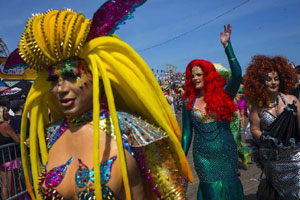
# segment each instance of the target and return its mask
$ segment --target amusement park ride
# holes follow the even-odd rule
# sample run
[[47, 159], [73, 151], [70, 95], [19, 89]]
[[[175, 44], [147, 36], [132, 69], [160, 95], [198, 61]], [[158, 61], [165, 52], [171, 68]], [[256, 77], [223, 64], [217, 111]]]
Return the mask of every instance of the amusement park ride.
[[166, 64], [166, 69], [167, 73], [170, 69], [171, 71], [171, 67], [173, 71], [174, 69], [174, 74], [176, 74], [176, 70], [178, 67], [171, 64]]
[[0, 65], [1, 65], [6, 62], [7, 58], [9, 55], [9, 51], [6, 45], [0, 37]]

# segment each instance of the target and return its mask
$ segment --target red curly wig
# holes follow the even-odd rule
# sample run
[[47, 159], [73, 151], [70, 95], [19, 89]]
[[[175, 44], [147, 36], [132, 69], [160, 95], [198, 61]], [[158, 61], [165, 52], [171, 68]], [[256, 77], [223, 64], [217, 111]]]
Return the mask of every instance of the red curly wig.
[[217, 121], [225, 120], [229, 122], [237, 109], [236, 105], [232, 99], [227, 93], [224, 89], [226, 83], [225, 81], [216, 70], [214, 66], [211, 62], [204, 60], [199, 60], [197, 59], [190, 62], [187, 66], [185, 73], [185, 92], [183, 96], [184, 101], [188, 99], [187, 107], [190, 111], [192, 108], [192, 104], [196, 96], [197, 92], [194, 85], [192, 81], [192, 68], [196, 66], [200, 66], [203, 72], [204, 89], [203, 87], [204, 93], [204, 100], [207, 104], [205, 109], [207, 113], [212, 113], [216, 114]]
[[278, 56], [274, 57], [270, 57], [262, 55], [255, 55], [246, 70], [246, 73], [243, 78], [244, 82], [244, 91], [246, 96], [250, 102], [256, 104], [260, 107], [268, 105], [269, 97], [268, 93], [264, 86], [265, 86], [265, 75], [273, 71], [277, 72], [280, 81], [279, 92], [287, 94], [294, 85], [295, 73], [289, 64], [287, 59], [283, 57]]

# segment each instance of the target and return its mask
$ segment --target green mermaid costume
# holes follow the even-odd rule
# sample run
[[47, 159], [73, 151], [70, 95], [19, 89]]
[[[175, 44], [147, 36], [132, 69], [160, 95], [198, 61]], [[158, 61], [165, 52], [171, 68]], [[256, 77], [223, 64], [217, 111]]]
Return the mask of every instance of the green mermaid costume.
[[241, 140], [240, 125], [240, 120], [239, 116], [234, 116], [236, 117], [232, 117], [230, 124], [231, 131], [233, 135], [237, 148], [238, 156], [242, 161], [243, 166], [246, 168], [248, 168], [248, 163], [250, 160], [251, 149], [244, 144]]
[[[197, 200], [243, 200], [244, 198], [243, 189], [240, 181], [237, 175], [237, 148], [232, 134], [230, 128], [230, 123], [226, 121], [218, 121], [212, 120], [211, 122], [205, 123], [199, 122], [194, 113], [200, 110], [195, 110], [193, 104], [191, 112], [187, 109], [187, 105], [188, 99], [184, 102], [183, 111], [183, 129], [182, 146], [185, 153], [187, 155], [193, 136], [192, 129], [194, 129], [193, 156], [195, 168], [200, 181], [198, 189]], [[225, 49], [230, 64], [232, 75], [224, 88], [233, 99], [236, 94], [241, 80], [241, 69], [239, 64], [235, 57], [232, 47], [230, 41]]]

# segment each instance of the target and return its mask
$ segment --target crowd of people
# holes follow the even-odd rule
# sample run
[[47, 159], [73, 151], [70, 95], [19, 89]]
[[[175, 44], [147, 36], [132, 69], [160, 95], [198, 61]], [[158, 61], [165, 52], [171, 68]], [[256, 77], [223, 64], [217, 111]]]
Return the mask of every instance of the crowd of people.
[[7, 199], [15, 195], [19, 192], [25, 189], [24, 180], [22, 180], [21, 158], [20, 145], [20, 137], [21, 119], [23, 111], [23, 107], [26, 99], [12, 99], [9, 101], [1, 101], [0, 112], [0, 162], [1, 184], [1, 199]]
[[[19, 154], [7, 161], [0, 156], [2, 188], [2, 198], [6, 199], [8, 189], [14, 180], [5, 178], [21, 165], [21, 159], [28, 193], [32, 199], [187, 199], [186, 193], [189, 182], [193, 182], [193, 177], [186, 157], [192, 143], [193, 155], [193, 164], [200, 181], [198, 186], [197, 199], [229, 200], [244, 200], [244, 194], [238, 171], [238, 157], [246, 169], [252, 155], [264, 174], [257, 191], [257, 199], [300, 199], [300, 105], [299, 101], [300, 79], [300, 66], [288, 63], [287, 58], [258, 55], [253, 56], [244, 76], [231, 43], [231, 25], [224, 26], [220, 39], [229, 63], [231, 72], [230, 78], [222, 76], [211, 62], [203, 59], [195, 59], [188, 63], [185, 72], [184, 83], [173, 83], [159, 84], [150, 68], [134, 49], [120, 39], [114, 32], [120, 24], [130, 16], [135, 8], [143, 4], [145, 0], [106, 1], [96, 12], [92, 20], [87, 19], [81, 14], [68, 9], [52, 10], [32, 16], [28, 21], [17, 50], [11, 59], [25, 63], [38, 72], [38, 76], [34, 82], [26, 99], [13, 100], [7, 105], [0, 108], [0, 144], [15, 143], [20, 144]], [[251, 139], [251, 147], [246, 146], [241, 139], [241, 134], [248, 134], [247, 139]], [[182, 131], [175, 115], [182, 113]], [[13, 116], [9, 118], [8, 109]]]
[[174, 114], [175, 115], [179, 113], [182, 109], [183, 102], [182, 99], [184, 91], [184, 87], [183, 84], [178, 84], [173, 83], [169, 84], [163, 84], [162, 83], [161, 88]]

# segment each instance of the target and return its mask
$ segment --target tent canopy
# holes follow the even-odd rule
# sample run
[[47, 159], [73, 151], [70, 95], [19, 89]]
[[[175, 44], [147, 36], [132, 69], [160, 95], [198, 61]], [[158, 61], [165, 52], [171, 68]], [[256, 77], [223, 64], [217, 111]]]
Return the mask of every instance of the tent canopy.
[[13, 99], [24, 99], [26, 98], [29, 91], [31, 87], [32, 83], [29, 81], [25, 80], [21, 80], [20, 82], [15, 85], [4, 90], [0, 92], [0, 98]]

